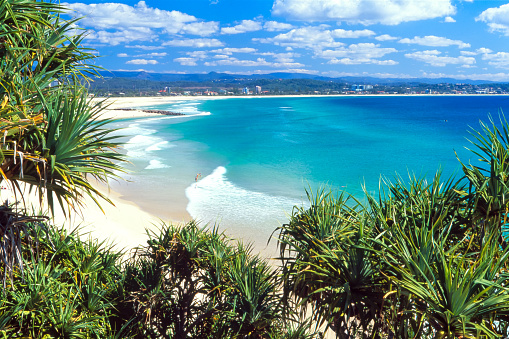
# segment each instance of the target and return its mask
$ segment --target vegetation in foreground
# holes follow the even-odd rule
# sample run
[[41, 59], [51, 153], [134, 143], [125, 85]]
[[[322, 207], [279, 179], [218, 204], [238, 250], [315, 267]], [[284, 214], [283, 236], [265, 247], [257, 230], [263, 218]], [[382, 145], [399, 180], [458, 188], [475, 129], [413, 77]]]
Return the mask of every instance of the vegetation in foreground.
[[[74, 233], [69, 234], [43, 222], [26, 222], [21, 254], [24, 265], [14, 267], [12, 277], [6, 279], [0, 306], [0, 333], [7, 337], [57, 338], [320, 338], [323, 331], [328, 330], [340, 338], [503, 338], [509, 334], [508, 247], [504, 235], [507, 223], [509, 123], [503, 121], [501, 130], [493, 125], [483, 125], [483, 132], [472, 132], [475, 141], [473, 151], [482, 160], [478, 166], [463, 164], [465, 176], [457, 181], [451, 178], [443, 181], [439, 172], [429, 183], [426, 179], [413, 178], [382, 183], [378, 197], [367, 195], [364, 204], [343, 192], [337, 195], [325, 190], [309, 193], [310, 208], [295, 207], [289, 222], [276, 230], [281, 257], [280, 265], [273, 265], [253, 254], [249, 246], [228, 238], [215, 228], [209, 229], [192, 222], [185, 225], [162, 225], [159, 231], [149, 234], [149, 242], [132, 253], [123, 255], [94, 240], [83, 241]], [[35, 249], [30, 239], [39, 239]]]
[[[426, 178], [394, 179], [381, 182], [379, 195], [358, 200], [344, 192], [338, 194], [325, 190], [309, 193], [309, 207], [295, 207], [289, 222], [275, 230], [281, 264], [272, 266], [252, 253], [249, 246], [226, 237], [215, 228], [206, 229], [193, 222], [185, 225], [162, 225], [159, 232], [149, 234], [151, 240], [132, 253], [117, 253], [107, 245], [51, 226], [44, 216], [31, 216], [21, 209], [7, 203], [0, 207], [0, 255], [3, 287], [0, 302], [0, 334], [7, 338], [313, 338], [321, 336], [320, 331], [330, 330], [339, 338], [499, 338], [509, 336], [508, 246], [505, 235], [508, 230], [509, 190], [509, 123], [502, 118], [499, 123], [482, 124], [480, 132], [472, 131], [472, 153], [481, 160], [478, 164], [462, 164], [464, 177], [443, 179], [439, 171], [430, 182]], [[96, 69], [88, 63], [94, 56], [79, 46], [83, 35], [70, 35], [73, 22], [62, 20], [59, 15], [65, 8], [53, 3], [34, 0], [8, 0], [0, 2], [0, 133], [4, 137], [0, 146], [0, 179], [16, 188], [24, 182], [46, 199], [51, 210], [57, 204], [71, 213], [85, 195], [101, 197], [89, 182], [88, 176], [104, 180], [113, 176], [123, 158], [115, 152], [119, 141], [111, 136], [106, 121], [96, 120], [102, 108], [87, 101], [87, 92], [79, 83]]]
[[40, 241], [37, 259], [26, 245], [22, 254], [25, 262], [24, 271], [17, 270], [12, 280], [8, 280], [0, 305], [0, 333], [9, 338], [263, 338], [312, 338], [311, 334], [305, 334], [304, 327], [296, 323], [285, 324], [278, 290], [277, 275], [267, 262], [252, 254], [250, 248], [240, 243], [235, 243], [214, 229], [207, 232], [192, 222], [183, 226], [163, 225], [158, 233], [151, 234], [148, 244], [127, 257], [113, 251], [110, 247], [94, 240], [81, 241], [76, 233], [68, 234], [54, 227], [37, 227], [32, 229]]

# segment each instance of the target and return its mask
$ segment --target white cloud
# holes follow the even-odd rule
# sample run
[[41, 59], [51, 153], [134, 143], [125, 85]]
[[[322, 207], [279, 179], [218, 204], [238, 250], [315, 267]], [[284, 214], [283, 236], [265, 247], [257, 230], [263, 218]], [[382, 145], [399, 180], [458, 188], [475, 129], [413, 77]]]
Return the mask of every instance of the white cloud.
[[101, 43], [115, 46], [116, 45], [133, 41], [150, 41], [155, 40], [157, 36], [153, 32], [151, 29], [145, 28], [136, 28], [138, 29], [123, 30], [119, 30], [114, 32], [110, 32], [102, 30], [97, 32], [89, 31], [89, 33], [86, 37], [87, 40], [92, 40], [97, 41]]
[[[501, 73], [469, 74], [457, 74], [435, 73], [422, 72], [418, 77], [427, 78], [454, 78], [460, 80], [477, 80], [500, 81], [509, 81], [509, 73]], [[370, 76], [378, 78], [416, 78], [416, 76], [408, 74], [374, 73], [363, 72], [361, 73], [355, 73], [332, 71], [328, 71], [320, 73], [325, 76], [338, 77], [354, 76], [358, 77], [361, 76]]]
[[179, 63], [183, 66], [195, 66], [198, 64], [196, 63], [197, 59], [193, 58], [185, 57], [180, 57], [182, 58], [177, 58], [172, 61], [174, 61]]
[[293, 28], [293, 25], [290, 24], [273, 21], [269, 21], [264, 23], [263, 28], [268, 31], [272, 32], [273, 31], [279, 31], [288, 30]]
[[454, 65], [472, 65], [476, 63], [476, 59], [472, 57], [460, 56], [458, 57], [440, 56], [441, 52], [437, 50], [428, 50], [424, 51], [421, 51], [410, 53], [405, 54], [405, 57], [416, 60], [424, 62], [433, 66], [442, 67], [453, 64]]
[[388, 65], [390, 66], [399, 64], [397, 63], [399, 62], [392, 60], [383, 60], [365, 59], [361, 59], [343, 58], [341, 59], [332, 59], [327, 63], [332, 64], [342, 64], [347, 65], [368, 64], [374, 64], [382, 66], [384, 65]]
[[224, 46], [222, 42], [216, 39], [175, 39], [163, 43], [163, 46], [182, 47], [195, 47], [199, 48], [208, 47], [219, 47]]
[[429, 73], [423, 72], [421, 77], [432, 78], [454, 78], [460, 80], [477, 80], [500, 81], [505, 81], [503, 82], [509, 81], [509, 73], [495, 73], [473, 74], [455, 74], [433, 73]]
[[178, 32], [179, 33], [183, 33], [201, 36], [209, 36], [215, 33], [219, 30], [219, 23], [217, 22], [194, 22], [189, 24], [185, 24]]
[[134, 60], [127, 61], [126, 64], [144, 65], [150, 65], [148, 64], [154, 65], [159, 63], [155, 60], [139, 59], [132, 59]]
[[443, 47], [454, 45], [456, 45], [460, 48], [467, 48], [471, 45], [463, 42], [459, 40], [452, 40], [447, 38], [430, 35], [431, 36], [426, 36], [422, 37], [416, 36], [412, 39], [406, 38], [399, 40], [400, 43], [413, 44], [417, 44], [422, 46]]
[[384, 34], [376, 37], [375, 38], [376, 40], [381, 41], [387, 41], [396, 40], [399, 38], [391, 36], [387, 34]]
[[492, 32], [499, 31], [508, 36], [509, 36], [509, 4], [505, 4], [499, 7], [490, 8], [482, 12], [475, 20], [480, 21], [486, 23]]
[[376, 44], [370, 43], [360, 43], [358, 44], [353, 44], [346, 47], [337, 48], [333, 50], [325, 50], [317, 53], [317, 56], [329, 60], [328, 63], [333, 64], [367, 64], [390, 65], [394, 65], [398, 62], [391, 60], [377, 60], [380, 58], [391, 53], [397, 52], [397, 50], [393, 48], [383, 48]]
[[483, 48], [485, 47], [481, 48], [480, 48], [475, 51], [478, 52], [480, 54], [488, 54], [493, 52], [491, 49], [487, 48]]
[[262, 25], [260, 22], [251, 20], [242, 20], [241, 23], [235, 26], [231, 27], [225, 27], [221, 28], [221, 34], [237, 34], [255, 31], [261, 30], [262, 29]]
[[[82, 18], [78, 24], [83, 27], [92, 28], [97, 31], [92, 33], [88, 38], [97, 40], [101, 42], [113, 45], [135, 40], [144, 41], [149, 41], [154, 39], [154, 37], [161, 33], [172, 34], [181, 34], [185, 33], [202, 36], [208, 36], [218, 31], [220, 25], [216, 22], [208, 22], [202, 21], [195, 17], [178, 11], [171, 11], [161, 10], [157, 8], [148, 7], [145, 1], [140, 1], [133, 6], [120, 3], [101, 3], [95, 4], [73, 3], [64, 3], [63, 5], [73, 10], [75, 15]], [[135, 32], [147, 32], [148, 37], [144, 38]]]
[[416, 21], [448, 16], [452, 15], [456, 13], [456, 8], [452, 5], [451, 0], [387, 0], [383, 1], [361, 0], [352, 1], [344, 0], [275, 0], [272, 10], [272, 14], [290, 18], [290, 19], [308, 21], [345, 21], [351, 23], [358, 23], [366, 25], [379, 23], [389, 25], [396, 25], [403, 22]]
[[157, 46], [139, 45], [127, 45], [124, 47], [129, 48], [145, 50], [155, 50], [161, 49], [165, 48], [162, 46]]
[[300, 54], [296, 53], [279, 53], [269, 52], [266, 52], [262, 53], [258, 53], [259, 55], [266, 56], [272, 56], [277, 62], [282, 63], [290, 63], [294, 62], [294, 58], [299, 57], [300, 57]]
[[271, 43], [279, 46], [297, 48], [307, 48], [319, 50], [325, 48], [339, 47], [344, 45], [343, 43], [335, 41], [332, 31], [328, 30], [324, 30], [320, 27], [304, 27], [300, 28], [294, 29], [286, 33], [279, 34], [272, 38], [256, 38], [252, 40], [264, 43]]
[[[294, 69], [288, 68], [289, 69], [284, 69], [276, 70], [272, 69], [266, 70], [258, 70], [250, 71], [250, 74], [265, 74], [283, 72], [295, 73], [310, 74], [318, 74], [319, 72], [315, 70], [302, 69], [302, 68], [298, 69]], [[233, 72], [231, 71], [224, 71], [224, 73], [229, 74], [239, 74], [244, 75], [247, 73], [244, 71]]]
[[262, 66], [271, 67], [281, 67], [285, 68], [296, 67], [303, 67], [304, 65], [300, 63], [294, 63], [269, 62], [262, 58], [258, 58], [255, 60], [240, 60], [236, 58], [228, 56], [221, 56], [221, 59], [216, 61], [206, 62], [203, 64], [206, 66], [231, 66], [254, 67], [258, 67]]
[[117, 57], [128, 57], [129, 55], [125, 53], [119, 53], [118, 52]]
[[509, 53], [505, 52], [498, 52], [496, 53], [491, 54], [489, 53], [483, 54], [482, 59], [488, 61], [488, 64], [497, 68], [509, 69]]
[[371, 43], [365, 43], [353, 44], [347, 47], [342, 42], [336, 41], [336, 38], [351, 38], [368, 37], [376, 34], [370, 30], [349, 30], [339, 29], [331, 30], [323, 29], [328, 26], [323, 25], [312, 27], [304, 27], [292, 30], [286, 33], [280, 34], [272, 38], [260, 39], [252, 39], [264, 43], [269, 43], [293, 49], [302, 48], [313, 49], [315, 57], [328, 59], [330, 63], [359, 64], [364, 63], [369, 64], [392, 65], [397, 64], [397, 61], [389, 60], [382, 61], [377, 59], [389, 53], [398, 52], [393, 48], [382, 48], [378, 45]]
[[190, 52], [187, 52], [186, 54], [191, 57], [195, 59], [203, 59], [207, 58], [207, 54], [208, 55], [206, 51], [194, 51]]
[[166, 52], [156, 53], [158, 52], [154, 52], [152, 53], [136, 55], [133, 57], [146, 57], [150, 58], [157, 57], [163, 57], [167, 56], [167, 54]]
[[[142, 68], [134, 69], [126, 69], [118, 68], [116, 69], [112, 69], [112, 71], [134, 71], [151, 73], [155, 73], [174, 74], [188, 74], [187, 72], [180, 70], [170, 69], [162, 71], [158, 70], [156, 71]], [[204, 74], [207, 72], [192, 72], [195, 74]]]
[[279, 34], [272, 38], [254, 38], [253, 41], [258, 41], [264, 43], [272, 43], [272, 44], [288, 48], [306, 48], [316, 50], [321, 50], [325, 48], [331, 48], [344, 46], [345, 44], [335, 40], [339, 39], [369, 37], [375, 35], [373, 31], [365, 29], [363, 30], [349, 30], [339, 29], [329, 30], [324, 28], [328, 25], [320, 25], [322, 26], [300, 27], [302, 28], [293, 29], [286, 33]]
[[445, 17], [444, 22], [449, 23], [455, 23], [456, 21], [455, 19], [450, 16], [446, 16], [448, 17]]
[[77, 16], [83, 17], [79, 24], [89, 27], [100, 29], [140, 27], [157, 28], [169, 28], [178, 30], [186, 23], [197, 21], [196, 17], [177, 11], [169, 11], [148, 7], [144, 1], [140, 1], [133, 6], [120, 3], [101, 3], [88, 5], [83, 3], [64, 3], [63, 5], [73, 10]]
[[331, 35], [336, 38], [354, 38], [367, 37], [375, 35], [375, 32], [366, 29], [362, 30], [352, 30], [336, 29], [332, 31], [331, 30]]
[[479, 53], [471, 51], [460, 51], [460, 54], [466, 56], [474, 56], [479, 54]]
[[257, 51], [256, 49], [252, 48], [224, 48], [220, 49], [212, 50], [209, 52], [221, 54], [231, 55], [234, 53], [253, 53]]
[[[173, 60], [176, 61], [188, 62], [191, 58], [195, 63], [197, 60], [210, 59], [226, 60], [224, 61], [212, 61], [204, 64], [208, 66], [226, 65], [241, 66], [261, 66], [278, 67], [283, 65], [293, 67], [302, 66], [302, 64], [295, 62], [294, 58], [300, 57], [300, 54], [288, 52], [286, 53], [264, 52], [258, 52], [257, 49], [251, 48], [231, 48], [227, 47], [227, 48], [216, 49], [208, 51], [194, 51], [186, 53], [189, 58], [178, 58]], [[265, 61], [267, 60], [260, 58], [254, 61], [252, 60], [240, 60], [231, 56], [236, 53], [239, 54], [254, 54], [262, 56], [271, 56], [276, 62]], [[211, 53], [215, 55], [210, 56]]]
[[328, 71], [326, 72], [322, 72], [322, 75], [326, 76], [335, 77], [352, 77], [367, 76], [379, 78], [415, 78], [415, 76], [412, 76], [408, 74], [404, 74], [384, 73], [370, 73], [366, 72], [358, 73], [344, 72], [332, 71]]

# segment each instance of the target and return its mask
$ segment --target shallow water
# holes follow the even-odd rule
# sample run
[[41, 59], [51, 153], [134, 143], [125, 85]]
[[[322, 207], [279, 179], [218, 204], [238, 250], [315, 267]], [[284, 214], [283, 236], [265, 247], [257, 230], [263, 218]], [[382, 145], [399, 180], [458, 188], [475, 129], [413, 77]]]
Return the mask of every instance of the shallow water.
[[[154, 212], [171, 211], [177, 200], [188, 199], [183, 202], [192, 217], [205, 222], [218, 223], [235, 235], [265, 243], [272, 231], [286, 220], [294, 205], [303, 203], [306, 188], [316, 189], [321, 185], [327, 184], [336, 190], [345, 190], [361, 198], [363, 183], [369, 192], [376, 192], [380, 176], [391, 177], [397, 172], [404, 176], [410, 172], [422, 176], [432, 176], [440, 166], [447, 176], [461, 171], [455, 153], [467, 163], [471, 153], [465, 150], [469, 126], [477, 128], [479, 119], [487, 121], [489, 112], [497, 116], [500, 109], [508, 111], [508, 98], [500, 96], [461, 96], [389, 97], [370, 97], [248, 98], [174, 103], [148, 107], [186, 113], [187, 117], [165, 117], [124, 121], [117, 124], [128, 128], [122, 132], [128, 135], [126, 150], [132, 162], [132, 172], [127, 177], [131, 182], [122, 194]], [[199, 182], [195, 182], [196, 174], [201, 174]]]

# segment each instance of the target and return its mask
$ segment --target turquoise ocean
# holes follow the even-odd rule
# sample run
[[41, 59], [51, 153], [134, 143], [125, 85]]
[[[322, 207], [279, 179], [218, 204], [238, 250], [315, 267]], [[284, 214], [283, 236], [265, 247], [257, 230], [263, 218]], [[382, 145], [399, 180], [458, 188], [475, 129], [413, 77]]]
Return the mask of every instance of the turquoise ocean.
[[130, 183], [113, 185], [113, 189], [163, 219], [175, 212], [175, 206], [183, 206], [192, 217], [204, 223], [218, 224], [234, 236], [242, 236], [263, 246], [275, 228], [286, 221], [294, 205], [306, 205], [306, 189], [314, 190], [326, 184], [336, 191], [344, 190], [362, 199], [362, 184], [372, 193], [376, 193], [380, 177], [393, 178], [396, 173], [408, 178], [409, 173], [430, 177], [441, 167], [444, 176], [461, 175], [461, 169], [455, 155], [467, 163], [472, 156], [467, 150], [470, 127], [478, 129], [480, 120], [487, 121], [490, 113], [496, 120], [500, 111], [509, 112], [509, 96], [353, 96], [349, 97], [309, 97], [233, 98], [214, 100], [194, 100], [176, 101], [169, 104], [143, 107], [185, 113], [185, 117], [164, 117], [122, 120], [116, 123], [126, 137], [125, 150], [131, 162], [129, 174], [123, 175]]

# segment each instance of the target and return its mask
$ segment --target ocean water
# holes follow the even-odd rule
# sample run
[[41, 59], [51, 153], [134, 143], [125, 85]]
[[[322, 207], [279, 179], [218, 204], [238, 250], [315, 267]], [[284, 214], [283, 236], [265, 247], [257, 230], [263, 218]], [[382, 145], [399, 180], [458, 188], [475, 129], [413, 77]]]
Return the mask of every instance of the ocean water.
[[472, 155], [466, 148], [469, 127], [479, 128], [479, 120], [487, 121], [489, 113], [497, 119], [500, 111], [509, 111], [509, 98], [501, 96], [363, 96], [359, 97], [259, 98], [233, 98], [221, 100], [185, 101], [145, 108], [162, 109], [185, 113], [186, 117], [167, 117], [127, 120], [117, 123], [127, 137], [125, 148], [132, 164], [127, 178], [130, 182], [122, 193], [126, 197], [153, 211], [171, 211], [172, 205], [183, 204], [191, 216], [203, 222], [217, 223], [234, 235], [265, 243], [274, 229], [286, 221], [294, 205], [305, 205], [305, 191], [327, 185], [337, 191], [344, 190], [362, 198], [362, 184], [372, 193], [376, 192], [381, 176], [391, 178], [397, 173], [407, 178], [409, 173], [431, 177], [440, 167], [446, 176], [462, 173], [455, 154], [467, 163]]

